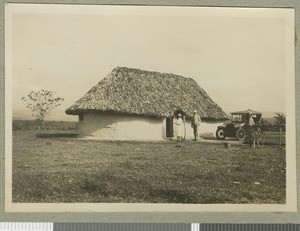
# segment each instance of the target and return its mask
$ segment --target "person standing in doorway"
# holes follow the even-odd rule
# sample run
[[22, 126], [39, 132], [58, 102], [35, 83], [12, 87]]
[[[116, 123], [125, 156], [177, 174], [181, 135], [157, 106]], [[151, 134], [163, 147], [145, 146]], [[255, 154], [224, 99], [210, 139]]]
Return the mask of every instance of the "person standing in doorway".
[[201, 119], [199, 115], [196, 110], [193, 113], [191, 126], [192, 126], [194, 134], [194, 140], [198, 140], [199, 136], [199, 128], [201, 123]]
[[184, 131], [183, 130], [184, 128], [182, 116], [181, 114], [178, 114], [178, 117], [175, 123], [176, 125], [177, 136], [177, 140], [181, 141], [183, 139], [183, 135]]

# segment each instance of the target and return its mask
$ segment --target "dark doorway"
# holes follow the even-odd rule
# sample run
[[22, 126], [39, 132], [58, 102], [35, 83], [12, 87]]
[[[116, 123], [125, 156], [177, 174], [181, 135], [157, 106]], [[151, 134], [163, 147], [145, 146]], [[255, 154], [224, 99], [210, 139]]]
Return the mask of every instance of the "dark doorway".
[[178, 114], [180, 114], [184, 117], [183, 118], [185, 122], [186, 113], [184, 111], [180, 110], [176, 110], [173, 115], [174, 116], [167, 117], [166, 120], [166, 136], [167, 138], [171, 138], [174, 137], [174, 126], [173, 122], [175, 118], [175, 121], [178, 117]]
[[174, 132], [173, 125], [173, 116], [166, 118], [166, 137], [168, 138], [173, 137]]

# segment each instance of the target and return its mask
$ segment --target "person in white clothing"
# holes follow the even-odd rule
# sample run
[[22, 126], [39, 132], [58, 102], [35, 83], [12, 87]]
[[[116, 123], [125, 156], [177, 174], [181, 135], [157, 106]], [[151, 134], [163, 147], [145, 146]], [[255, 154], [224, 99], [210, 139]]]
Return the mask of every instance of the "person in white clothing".
[[183, 138], [184, 130], [184, 126], [182, 116], [181, 114], [178, 114], [178, 117], [175, 123], [176, 125], [177, 138], [178, 140], [182, 140]]

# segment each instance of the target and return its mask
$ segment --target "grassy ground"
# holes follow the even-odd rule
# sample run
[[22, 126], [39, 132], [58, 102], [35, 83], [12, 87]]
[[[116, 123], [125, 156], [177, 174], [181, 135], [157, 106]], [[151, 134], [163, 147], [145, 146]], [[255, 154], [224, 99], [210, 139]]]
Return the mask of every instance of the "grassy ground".
[[230, 149], [225, 149], [223, 144], [208, 143], [187, 141], [180, 144], [171, 141], [153, 142], [121, 142], [86, 140], [59, 138], [35, 138], [35, 131], [26, 130], [13, 131], [13, 202], [126, 202], [181, 203], [285, 203], [285, 150], [280, 150], [274, 146], [265, 146], [261, 149], [250, 149], [248, 145], [232, 145]]

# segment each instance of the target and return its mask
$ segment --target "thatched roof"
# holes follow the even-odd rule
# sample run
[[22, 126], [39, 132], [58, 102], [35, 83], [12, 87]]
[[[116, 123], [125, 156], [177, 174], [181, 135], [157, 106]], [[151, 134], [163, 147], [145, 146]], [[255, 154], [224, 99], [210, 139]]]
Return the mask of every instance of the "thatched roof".
[[153, 72], [130, 68], [122, 67], [117, 67], [74, 104], [66, 110], [66, 114], [77, 115], [87, 111], [104, 112], [112, 112], [116, 113], [154, 117], [167, 117], [173, 115], [174, 111], [181, 110], [185, 112], [188, 117], [192, 116], [193, 111], [197, 110], [202, 119], [217, 120], [227, 119], [227, 115], [225, 113], [192, 78], [187, 78], [178, 75], [166, 73]]

